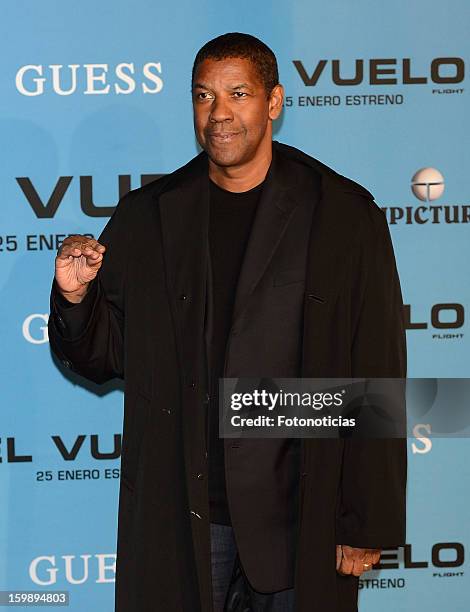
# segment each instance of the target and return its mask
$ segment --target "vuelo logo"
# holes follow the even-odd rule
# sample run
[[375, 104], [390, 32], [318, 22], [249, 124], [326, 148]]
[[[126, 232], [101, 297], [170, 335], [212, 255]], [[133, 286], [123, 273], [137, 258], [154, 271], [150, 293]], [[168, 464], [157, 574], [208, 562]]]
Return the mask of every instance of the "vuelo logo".
[[[463, 544], [459, 542], [439, 542], [432, 545], [431, 553], [422, 558], [416, 559], [412, 544], [405, 544], [402, 551], [397, 548], [387, 548], [382, 551], [379, 563], [374, 566], [373, 570], [432, 570], [432, 578], [456, 578], [464, 576], [463, 566], [465, 561], [465, 549]], [[359, 589], [401, 589], [406, 586], [405, 577], [382, 578], [380, 573], [377, 577], [370, 577], [366, 574], [362, 576], [359, 582]], [[376, 575], [374, 571], [372, 576]]]
[[381, 555], [380, 562], [373, 568], [378, 569], [421, 569], [430, 567], [439, 568], [451, 568], [460, 567], [464, 564], [465, 558], [465, 552], [464, 545], [459, 542], [439, 542], [432, 545], [430, 557], [423, 559], [416, 559], [413, 553], [413, 549], [411, 544], [405, 544], [403, 547], [403, 559], [399, 558], [398, 548], [388, 548], [383, 551]]
[[463, 333], [449, 330], [459, 330], [464, 326], [465, 320], [465, 312], [464, 305], [460, 303], [438, 303], [432, 305], [429, 315], [426, 320], [422, 320], [418, 321], [413, 319], [412, 314], [411, 305], [405, 304], [403, 310], [404, 321], [406, 330], [426, 330], [430, 329], [433, 330], [432, 339], [443, 340], [459, 339], [463, 338]]
[[22, 95], [31, 97], [43, 95], [49, 92], [61, 96], [68, 96], [78, 93], [85, 95], [99, 95], [116, 94], [129, 95], [139, 90], [145, 94], [156, 94], [162, 91], [164, 83], [162, 77], [162, 67], [160, 62], [147, 62], [138, 70], [133, 62], [122, 62], [113, 67], [106, 63], [86, 64], [69, 64], [65, 66], [61, 64], [51, 64], [47, 66], [39, 64], [32, 64], [21, 66], [18, 70], [15, 77], [16, 90]]
[[[470, 223], [470, 205], [464, 204], [435, 204], [427, 206], [423, 204], [418, 206], [395, 206], [381, 207], [386, 215], [389, 224], [394, 225], [399, 223], [423, 225], [427, 223], [436, 224]], [[431, 167], [424, 167], [415, 172], [411, 179], [411, 191], [420, 202], [428, 203], [437, 200], [443, 195], [445, 187], [444, 177], [438, 169]]]
[[[48, 197], [47, 201], [43, 201], [34, 186], [32, 180], [28, 177], [17, 177], [16, 180], [20, 187], [29, 204], [38, 218], [44, 218], [49, 219], [54, 217], [74, 177], [70, 176], [61, 176], [57, 180], [52, 192]], [[93, 196], [93, 176], [79, 176], [79, 187], [81, 208], [84, 214], [91, 217], [107, 217], [111, 216], [116, 206], [96, 205]], [[119, 198], [121, 198], [131, 190], [131, 179], [130, 175], [118, 175], [118, 186]], [[162, 174], [145, 174], [140, 177], [141, 187], [163, 176]]]
[[[102, 451], [102, 446], [104, 446], [103, 437], [98, 434], [79, 434], [71, 441], [65, 442], [60, 435], [51, 435], [50, 438], [61, 457], [65, 461], [72, 462], [89, 454], [90, 458], [97, 460], [103, 460], [108, 461], [112, 459], [117, 459], [121, 456], [122, 444], [122, 434], [109, 434], [107, 442], [107, 448], [111, 450]], [[9, 436], [5, 438], [0, 438], [0, 463], [16, 464], [21, 463], [29, 463], [33, 462], [33, 458], [32, 454], [24, 454], [24, 447], [20, 453], [17, 447], [17, 439], [13, 436]], [[112, 448], [109, 447], [109, 440], [112, 439]]]
[[325, 72], [330, 74], [331, 81], [338, 86], [355, 86], [365, 84], [373, 86], [378, 85], [409, 85], [426, 84], [430, 82], [437, 84], [454, 84], [461, 83], [465, 77], [465, 61], [459, 57], [440, 57], [432, 59], [427, 74], [418, 74], [414, 71], [411, 58], [386, 58], [354, 59], [354, 71], [351, 71], [351, 62], [347, 61], [347, 67], [341, 59], [321, 59], [313, 66], [306, 67], [302, 60], [293, 60], [293, 64], [304, 85], [308, 87], [316, 86]]

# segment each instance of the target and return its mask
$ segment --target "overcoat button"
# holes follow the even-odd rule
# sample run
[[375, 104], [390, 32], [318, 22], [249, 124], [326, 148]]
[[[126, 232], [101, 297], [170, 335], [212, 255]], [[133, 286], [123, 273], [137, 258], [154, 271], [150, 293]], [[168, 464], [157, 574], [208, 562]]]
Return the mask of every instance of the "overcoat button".
[[204, 479], [204, 474], [202, 473], [198, 473], [197, 475], [197, 479], [202, 480]]
[[62, 364], [66, 367], [70, 369], [71, 367], [72, 369], [72, 364], [69, 360], [65, 359], [63, 361], [62, 359]]
[[196, 512], [191, 510], [190, 513], [191, 514], [194, 516], [195, 516], [200, 519], [202, 519], [202, 516]]
[[63, 319], [60, 315], [56, 314], [56, 321], [59, 326], [63, 329], [67, 328], [66, 327], [66, 325]]
[[188, 387], [194, 389], [196, 386], [196, 384], [194, 380], [192, 380], [188, 382]]
[[312, 293], [309, 293], [308, 292], [307, 297], [309, 300], [324, 304], [325, 302], [326, 304], [326, 300], [322, 297]]
[[179, 297], [180, 300], [184, 301], [188, 299], [186, 294], [181, 294]]

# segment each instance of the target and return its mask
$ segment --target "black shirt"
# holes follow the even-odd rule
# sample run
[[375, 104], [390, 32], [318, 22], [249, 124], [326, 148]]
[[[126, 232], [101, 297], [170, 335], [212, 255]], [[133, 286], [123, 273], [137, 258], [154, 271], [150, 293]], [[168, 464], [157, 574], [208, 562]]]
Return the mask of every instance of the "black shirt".
[[210, 522], [231, 525], [225, 485], [224, 448], [223, 440], [218, 436], [218, 379], [223, 377], [226, 344], [231, 325], [233, 308], [238, 279], [253, 221], [262, 190], [263, 183], [246, 192], [238, 193], [226, 191], [210, 181], [210, 214], [209, 237], [212, 271], [213, 293], [213, 339], [211, 349], [212, 386], [209, 413], [209, 486]]

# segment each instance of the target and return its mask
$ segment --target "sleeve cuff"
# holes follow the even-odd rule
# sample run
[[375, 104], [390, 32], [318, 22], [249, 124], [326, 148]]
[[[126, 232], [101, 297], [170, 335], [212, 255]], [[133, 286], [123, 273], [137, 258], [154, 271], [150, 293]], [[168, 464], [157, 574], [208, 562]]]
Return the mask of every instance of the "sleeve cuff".
[[85, 329], [92, 313], [97, 291], [96, 277], [90, 284], [87, 293], [81, 302], [76, 304], [69, 302], [60, 292], [54, 278], [51, 294], [51, 313], [55, 326], [62, 337], [69, 339], [78, 337]]
[[352, 534], [342, 533], [338, 531], [336, 535], [336, 544], [346, 545], [357, 548], [368, 548], [383, 549], [394, 548], [405, 545], [406, 541], [406, 536], [402, 533], [399, 532], [395, 533], [386, 532], [382, 533], [358, 533]]

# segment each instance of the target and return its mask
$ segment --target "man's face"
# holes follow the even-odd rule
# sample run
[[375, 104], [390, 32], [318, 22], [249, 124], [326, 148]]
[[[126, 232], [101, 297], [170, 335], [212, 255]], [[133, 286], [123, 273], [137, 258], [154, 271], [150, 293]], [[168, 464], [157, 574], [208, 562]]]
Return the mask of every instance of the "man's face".
[[250, 60], [239, 58], [229, 58], [222, 60], [205, 59], [198, 67], [194, 76], [193, 89], [193, 103], [195, 132], [199, 143], [216, 165], [228, 167], [242, 165], [254, 159], [262, 144], [271, 141], [271, 120], [277, 117], [281, 109], [278, 103], [273, 105], [272, 95], [269, 97], [256, 69]]

